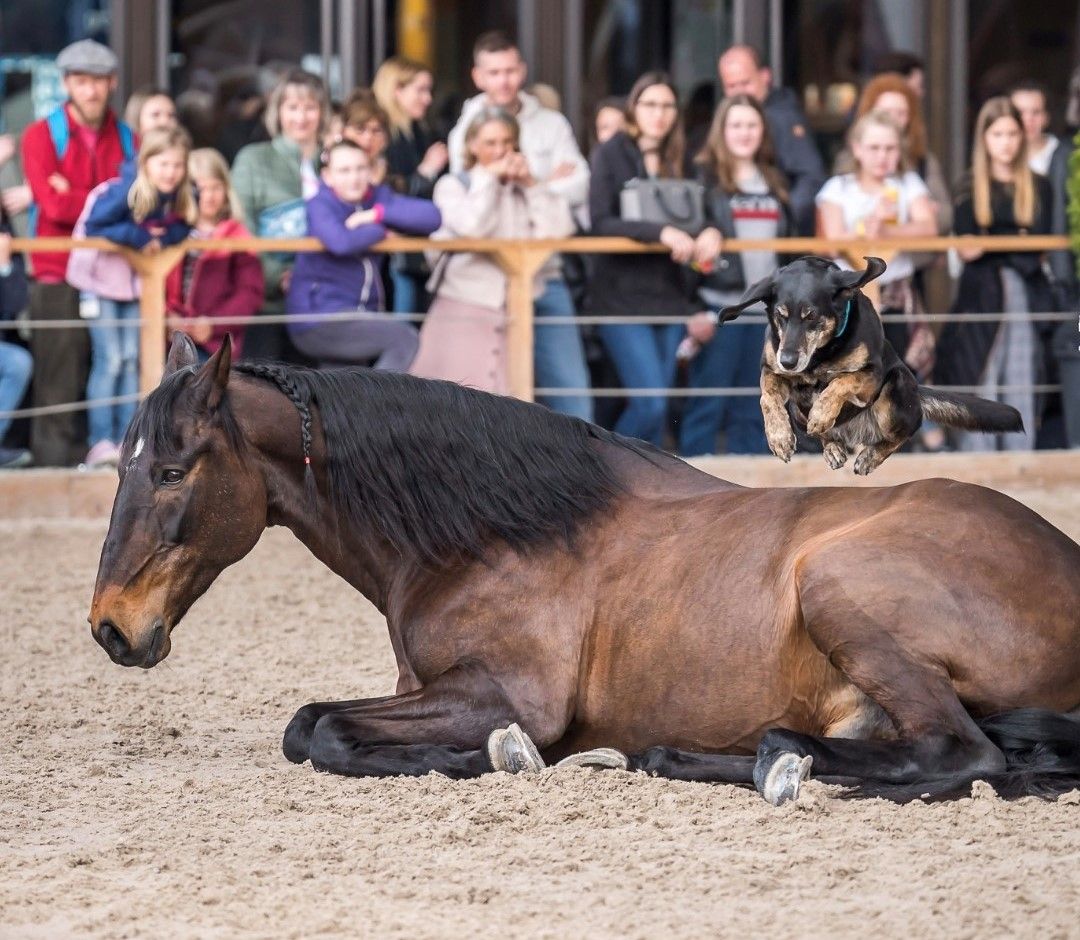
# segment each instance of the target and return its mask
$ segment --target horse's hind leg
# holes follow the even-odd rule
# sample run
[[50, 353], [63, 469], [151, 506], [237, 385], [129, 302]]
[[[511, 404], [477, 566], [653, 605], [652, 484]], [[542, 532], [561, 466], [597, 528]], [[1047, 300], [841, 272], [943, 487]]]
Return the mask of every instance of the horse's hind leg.
[[827, 564], [819, 560], [805, 567], [800, 586], [806, 630], [817, 647], [848, 680], [883, 710], [897, 730], [899, 740], [860, 740], [811, 736], [777, 728], [766, 733], [760, 744], [754, 782], [766, 798], [778, 803], [797, 794], [798, 778], [809, 768], [803, 759], [811, 757], [814, 774], [885, 784], [878, 790], [888, 796], [888, 785], [927, 784], [927, 791], [945, 790], [1005, 769], [1005, 757], [982, 732], [961, 703], [945, 670], [918, 660], [892, 636], [890, 629], [910, 627], [917, 612], [901, 603], [881, 601], [882, 619], [874, 617], [874, 603], [852, 604], [849, 591], [858, 594], [858, 586], [852, 586], [850, 573], [857, 570], [841, 549], [834, 549]]

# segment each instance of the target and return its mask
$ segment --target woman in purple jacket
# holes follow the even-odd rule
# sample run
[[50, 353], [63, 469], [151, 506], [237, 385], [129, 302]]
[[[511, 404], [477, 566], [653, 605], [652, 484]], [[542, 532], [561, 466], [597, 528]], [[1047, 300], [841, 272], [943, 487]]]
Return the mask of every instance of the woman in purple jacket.
[[[384, 312], [384, 303], [379, 267], [368, 250], [387, 236], [389, 230], [424, 236], [438, 229], [442, 217], [431, 201], [403, 196], [384, 186], [371, 186], [371, 166], [367, 154], [351, 141], [341, 140], [327, 151], [323, 180], [316, 195], [307, 204], [308, 233], [322, 242], [327, 251], [301, 254], [295, 264], [287, 298], [288, 314], [324, 314], [351, 311]], [[370, 320], [321, 322], [309, 320], [289, 323], [290, 337], [299, 350], [323, 366], [372, 363], [376, 369], [406, 371], [418, 349], [417, 332], [411, 325], [389, 315]]]

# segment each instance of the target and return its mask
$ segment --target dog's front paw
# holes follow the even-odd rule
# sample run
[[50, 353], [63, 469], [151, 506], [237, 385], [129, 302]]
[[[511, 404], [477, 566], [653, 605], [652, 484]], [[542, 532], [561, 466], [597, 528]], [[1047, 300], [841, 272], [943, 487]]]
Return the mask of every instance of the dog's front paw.
[[766, 434], [768, 444], [772, 453], [786, 463], [790, 461], [796, 446], [796, 437], [790, 425], [779, 428], [768, 428]]
[[845, 446], [835, 441], [830, 441], [824, 445], [823, 452], [824, 458], [827, 464], [831, 469], [836, 470], [841, 469], [845, 464], [848, 458], [848, 452]]
[[829, 417], [815, 407], [808, 413], [806, 429], [808, 435], [815, 437], [819, 437], [831, 429], [835, 423], [835, 417]]

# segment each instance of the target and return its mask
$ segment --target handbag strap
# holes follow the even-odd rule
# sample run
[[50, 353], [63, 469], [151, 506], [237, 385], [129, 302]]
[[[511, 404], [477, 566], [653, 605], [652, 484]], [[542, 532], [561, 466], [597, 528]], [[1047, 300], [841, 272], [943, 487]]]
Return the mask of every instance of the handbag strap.
[[662, 186], [655, 187], [655, 195], [658, 203], [668, 215], [677, 220], [683, 222], [688, 222], [694, 219], [694, 205], [688, 189], [681, 190], [685, 198], [685, 212], [680, 213], [669, 204]]

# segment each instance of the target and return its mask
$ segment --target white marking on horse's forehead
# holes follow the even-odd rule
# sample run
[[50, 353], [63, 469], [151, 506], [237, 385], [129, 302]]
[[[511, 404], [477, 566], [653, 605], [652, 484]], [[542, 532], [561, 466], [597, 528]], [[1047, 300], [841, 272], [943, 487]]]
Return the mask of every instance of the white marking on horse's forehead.
[[133, 450], [130, 458], [128, 462], [128, 468], [131, 469], [136, 463], [144, 448], [145, 442], [143, 438], [139, 438]]

